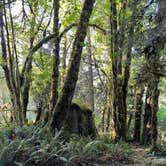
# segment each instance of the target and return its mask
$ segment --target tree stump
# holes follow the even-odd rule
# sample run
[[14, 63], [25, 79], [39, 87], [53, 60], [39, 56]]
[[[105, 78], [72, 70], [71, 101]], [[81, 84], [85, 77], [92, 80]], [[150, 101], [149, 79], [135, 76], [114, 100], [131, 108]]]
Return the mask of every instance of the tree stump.
[[72, 134], [76, 134], [76, 135], [88, 137], [88, 136], [93, 138], [97, 136], [98, 134], [95, 124], [93, 116], [93, 112], [88, 108], [81, 108], [78, 104], [74, 103], [71, 106], [69, 111], [65, 122], [64, 125], [61, 130], [63, 136], [67, 137]]

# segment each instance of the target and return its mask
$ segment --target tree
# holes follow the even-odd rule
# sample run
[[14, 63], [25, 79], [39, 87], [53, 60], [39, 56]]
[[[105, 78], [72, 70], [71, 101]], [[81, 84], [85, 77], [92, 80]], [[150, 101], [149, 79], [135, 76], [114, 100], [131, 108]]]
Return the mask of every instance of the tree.
[[50, 115], [52, 115], [52, 113], [56, 104], [58, 97], [58, 84], [59, 80], [58, 82], [59, 76], [59, 60], [60, 62], [59, 53], [60, 42], [59, 33], [59, 12], [60, 0], [54, 0], [53, 5], [54, 14], [53, 27], [53, 33], [55, 34], [54, 41], [54, 48], [53, 52], [54, 54], [53, 58], [52, 73], [52, 77], [51, 94], [50, 111]]
[[78, 77], [79, 68], [80, 64], [82, 49], [83, 49], [84, 41], [87, 31], [89, 21], [91, 13], [93, 9], [94, 0], [85, 0], [83, 8], [81, 13], [80, 20], [79, 24], [78, 25], [77, 31], [75, 35], [75, 39], [73, 44], [73, 48], [71, 54], [71, 59], [65, 82], [63, 86], [62, 93], [60, 97], [59, 98], [54, 110], [52, 122], [51, 120], [51, 130], [54, 131], [56, 127], [59, 131], [62, 126], [65, 120], [69, 109], [71, 104], [74, 93], [75, 88]]
[[110, 11], [111, 41], [111, 46], [112, 66], [113, 86], [113, 99], [113, 106], [114, 112], [113, 110], [114, 127], [116, 135], [116, 140], [122, 139], [126, 140], [126, 133], [127, 129], [126, 125], [127, 117], [127, 107], [126, 102], [128, 83], [130, 76], [131, 55], [132, 43], [133, 42], [134, 28], [136, 22], [136, 18], [137, 14], [136, 11], [139, 1], [134, 1], [132, 4], [132, 15], [130, 19], [129, 34], [128, 38], [129, 38], [127, 47], [126, 52], [126, 60], [124, 69], [124, 73], [123, 74], [122, 67], [122, 63], [124, 51], [122, 46], [124, 42], [124, 36], [125, 38], [124, 29], [125, 25], [124, 23], [127, 4], [126, 0], [122, 3], [122, 7], [120, 13], [120, 22], [118, 25], [118, 16], [117, 5], [116, 1], [112, 0], [110, 1], [111, 5]]

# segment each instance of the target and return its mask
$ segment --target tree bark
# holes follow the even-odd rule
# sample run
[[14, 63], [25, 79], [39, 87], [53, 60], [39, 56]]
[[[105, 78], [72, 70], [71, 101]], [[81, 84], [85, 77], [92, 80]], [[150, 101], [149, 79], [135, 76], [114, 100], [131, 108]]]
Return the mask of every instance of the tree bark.
[[[127, 53], [124, 71], [124, 73], [122, 73], [122, 57], [123, 51], [121, 47], [124, 40], [123, 36], [124, 36], [123, 31], [119, 32], [118, 27], [118, 17], [117, 12], [116, 1], [115, 0], [111, 0], [111, 11], [110, 15], [111, 33], [111, 44], [112, 62], [112, 66], [113, 86], [114, 91], [113, 94], [113, 109], [114, 107], [113, 113], [114, 125], [116, 136], [116, 140], [122, 139], [126, 140], [127, 124], [127, 105], [126, 101], [127, 95], [128, 82], [130, 77], [131, 54], [131, 53], [134, 31], [136, 13], [136, 9], [138, 4], [138, 0], [133, 2], [132, 11], [133, 12], [131, 18], [130, 22], [131, 22], [129, 29], [129, 39], [127, 49]], [[124, 21], [123, 21], [121, 27], [119, 24], [121, 30], [125, 29], [123, 28]], [[119, 35], [120, 34], [122, 35], [121, 39]], [[124, 16], [125, 14], [125, 10], [123, 12]]]
[[14, 93], [12, 87], [10, 80], [10, 76], [9, 69], [7, 63], [7, 56], [6, 43], [4, 31], [4, 25], [3, 14], [2, 1], [0, 1], [0, 7], [1, 5], [0, 10], [0, 27], [1, 43], [2, 55], [3, 61], [1, 65], [4, 71], [6, 81], [8, 89], [9, 89], [10, 94], [12, 102], [12, 104], [14, 104], [13, 97], [14, 97], [13, 94]]
[[140, 142], [141, 132], [141, 121], [142, 117], [141, 119], [142, 113], [142, 109], [143, 103], [142, 99], [144, 91], [144, 89], [143, 85], [137, 85], [135, 95], [135, 120], [134, 135], [134, 140], [138, 142]]
[[152, 136], [151, 140], [152, 138], [152, 148], [155, 149], [156, 147], [158, 134], [157, 121], [157, 113], [159, 109], [159, 104], [158, 106], [159, 98], [159, 92], [160, 94], [158, 87], [159, 82], [159, 78], [155, 78], [153, 82], [153, 87], [154, 85], [152, 96], [152, 113], [151, 122], [152, 126], [151, 128], [152, 132], [151, 136]]
[[105, 119], [106, 107], [104, 107], [102, 111], [102, 117], [101, 122], [102, 132], [105, 132]]
[[65, 36], [63, 42], [63, 46], [62, 61], [62, 70], [61, 83], [61, 87], [62, 87], [65, 81], [66, 71], [67, 66], [66, 63], [67, 54], [68, 50], [67, 45], [67, 36]]
[[[15, 41], [15, 37], [13, 21], [10, 5], [10, 3], [8, 3], [9, 15], [9, 17], [11, 25], [11, 32], [12, 42], [10, 39], [9, 27], [8, 23], [6, 9], [4, 5], [4, 14], [5, 22], [6, 34], [7, 44], [9, 60], [8, 66], [9, 64], [9, 69], [8, 67], [11, 89], [12, 89], [11, 93], [12, 93], [11, 97], [11, 101], [12, 101], [15, 112], [16, 121], [20, 127], [23, 125], [22, 108], [21, 102], [20, 99], [20, 95], [21, 95], [20, 91], [19, 76], [18, 61], [16, 45]], [[11, 41], [13, 46], [13, 52], [11, 49]], [[16, 61], [16, 65], [14, 65], [14, 61]], [[10, 92], [10, 89], [9, 90]]]
[[94, 93], [93, 78], [93, 69], [92, 62], [93, 64], [92, 56], [91, 39], [90, 34], [91, 36], [90, 29], [89, 27], [89, 33], [87, 37], [88, 43], [87, 49], [88, 57], [88, 79], [89, 95], [89, 103], [91, 107], [92, 111], [94, 111]]
[[107, 106], [107, 121], [106, 132], [109, 132], [110, 126], [111, 114], [111, 110], [110, 106]]
[[58, 97], [58, 85], [59, 79], [58, 81], [59, 77], [59, 49], [60, 45], [59, 41], [60, 43], [59, 30], [59, 14], [60, 0], [54, 0], [53, 3], [54, 14], [53, 23], [53, 32], [55, 35], [55, 37], [53, 41], [54, 43], [53, 57], [52, 74], [51, 92], [50, 111], [49, 113], [50, 115], [51, 117], [53, 112], [53, 111], [57, 101]]

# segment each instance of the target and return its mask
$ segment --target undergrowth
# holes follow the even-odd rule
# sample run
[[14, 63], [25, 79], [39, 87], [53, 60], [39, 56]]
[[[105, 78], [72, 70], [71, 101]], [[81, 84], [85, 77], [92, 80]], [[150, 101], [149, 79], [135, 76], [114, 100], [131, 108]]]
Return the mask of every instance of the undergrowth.
[[127, 143], [122, 142], [114, 144], [108, 136], [103, 136], [95, 140], [88, 138], [79, 137], [75, 135], [71, 136], [70, 141], [65, 143], [60, 137], [60, 133], [56, 134], [53, 138], [47, 127], [42, 128], [40, 125], [36, 126], [32, 126], [20, 128], [11, 127], [7, 128], [1, 128], [0, 131], [0, 165], [8, 166], [12, 165], [13, 166], [33, 166], [38, 165], [36, 166], [45, 165], [58, 165], [60, 166], [73, 164], [77, 165], [79, 163], [90, 160], [93, 162], [98, 162], [98, 156], [107, 157], [111, 161], [119, 160], [119, 162], [132, 160], [131, 159], [132, 152]]

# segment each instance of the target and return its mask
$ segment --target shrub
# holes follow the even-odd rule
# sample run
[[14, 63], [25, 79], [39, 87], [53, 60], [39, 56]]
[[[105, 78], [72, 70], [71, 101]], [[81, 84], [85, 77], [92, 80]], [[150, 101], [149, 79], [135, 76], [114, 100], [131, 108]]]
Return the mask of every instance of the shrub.
[[32, 125], [27, 127], [25, 126], [22, 128], [17, 128], [11, 127], [0, 130], [0, 145], [1, 149], [0, 156], [0, 161], [9, 166], [12, 165], [26, 166], [27, 165], [50, 165], [51, 162], [54, 165], [64, 165], [67, 163], [73, 162], [77, 158], [84, 158], [90, 157], [94, 157], [99, 158], [96, 156], [100, 155], [109, 154], [109, 158], [117, 158], [121, 160], [125, 159], [129, 157], [131, 153], [131, 151], [128, 144], [121, 142], [117, 144], [113, 144], [109, 137], [110, 136], [103, 136], [93, 141], [91, 138], [80, 137], [75, 135], [72, 135], [69, 141], [65, 143], [60, 137], [60, 132], [53, 138], [47, 127], [35, 126]]

